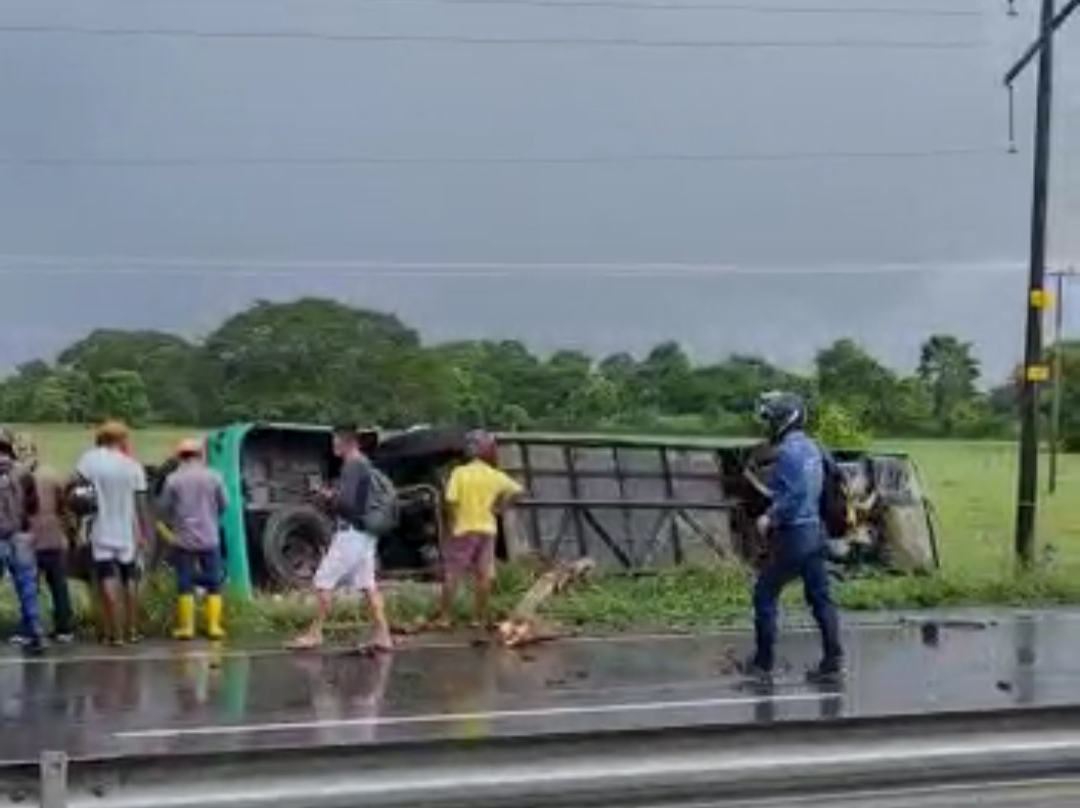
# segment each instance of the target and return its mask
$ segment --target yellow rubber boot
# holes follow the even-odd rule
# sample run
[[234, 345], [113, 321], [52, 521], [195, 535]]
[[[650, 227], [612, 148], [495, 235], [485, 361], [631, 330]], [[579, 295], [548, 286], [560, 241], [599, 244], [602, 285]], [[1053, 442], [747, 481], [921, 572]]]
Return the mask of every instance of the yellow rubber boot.
[[194, 595], [178, 595], [176, 606], [176, 624], [173, 634], [173, 638], [179, 640], [190, 640], [194, 638], [195, 632], [195, 600]]
[[225, 633], [222, 625], [223, 607], [223, 600], [221, 594], [208, 594], [205, 600], [205, 613], [207, 628], [207, 637], [212, 640], [217, 640], [224, 639]]

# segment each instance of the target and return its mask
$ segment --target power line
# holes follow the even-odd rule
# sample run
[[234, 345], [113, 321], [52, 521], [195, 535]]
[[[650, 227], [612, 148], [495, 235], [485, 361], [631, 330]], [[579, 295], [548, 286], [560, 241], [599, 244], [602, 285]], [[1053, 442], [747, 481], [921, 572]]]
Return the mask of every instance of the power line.
[[[569, 11], [604, 9], [626, 10], [648, 12], [733, 12], [758, 14], [835, 15], [931, 18], [970, 18], [983, 16], [980, 10], [941, 7], [871, 6], [846, 6], [766, 5], [742, 2], [643, 2], [631, 0], [339, 0], [346, 5], [412, 5], [481, 6], [510, 9], [519, 8], [536, 8]], [[265, 0], [208, 0], [214, 5], [242, 3], [265, 5]], [[152, 0], [126, 0], [145, 7]], [[172, 0], [189, 6], [194, 0]], [[302, 0], [309, 7], [313, 0]], [[169, 0], [156, 0], [160, 4]]]
[[296, 156], [238, 156], [104, 157], [50, 157], [0, 158], [0, 168], [45, 168], [56, 167], [115, 168], [132, 167], [163, 168], [249, 166], [295, 166], [438, 165], [594, 165], [640, 163], [721, 163], [838, 160], [898, 160], [961, 157], [999, 156], [1007, 154], [1006, 148], [958, 147], [915, 150], [730, 153], [682, 153], [566, 155], [421, 156], [414, 155]]
[[193, 277], [255, 277], [308, 275], [315, 271], [346, 276], [449, 277], [519, 278], [527, 275], [659, 278], [677, 275], [710, 277], [743, 276], [773, 277], [778, 276], [855, 276], [968, 274], [982, 276], [997, 274], [1018, 275], [1024, 269], [1020, 263], [955, 264], [945, 271], [940, 263], [816, 265], [804, 266], [763, 265], [759, 266], [700, 262], [485, 262], [405, 261], [361, 259], [353, 260], [281, 260], [257, 258], [223, 258], [106, 255], [97, 256], [31, 254], [0, 254], [0, 275], [141, 275]]
[[821, 49], [946, 50], [976, 49], [983, 45], [977, 40], [887, 40], [869, 39], [799, 40], [655, 40], [626, 37], [577, 38], [573, 37], [499, 37], [429, 34], [379, 34], [307, 31], [286, 29], [272, 30], [204, 30], [180, 28], [116, 28], [57, 25], [0, 25], [0, 34], [15, 35], [64, 35], [127, 38], [169, 38], [247, 41], [314, 41], [345, 44], [386, 44], [395, 43], [486, 46], [535, 46], [645, 48], [679, 50]]

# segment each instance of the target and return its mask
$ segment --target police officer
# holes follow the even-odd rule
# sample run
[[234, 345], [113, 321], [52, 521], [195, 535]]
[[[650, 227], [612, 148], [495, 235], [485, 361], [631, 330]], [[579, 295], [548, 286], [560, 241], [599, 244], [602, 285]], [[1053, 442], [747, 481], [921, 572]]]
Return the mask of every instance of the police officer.
[[761, 396], [757, 414], [764, 423], [776, 452], [775, 462], [767, 484], [773, 501], [767, 511], [758, 519], [757, 528], [771, 543], [771, 558], [756, 580], [753, 595], [756, 650], [748, 665], [748, 673], [762, 679], [770, 679], [775, 663], [778, 601], [783, 589], [796, 579], [801, 579], [805, 597], [821, 634], [824, 655], [819, 665], [806, 673], [808, 680], [826, 682], [841, 678], [843, 652], [840, 642], [838, 614], [831, 598], [823, 527], [820, 514], [820, 503], [824, 481], [824, 458], [822, 450], [805, 432], [806, 405], [798, 395], [784, 392], [772, 392]]

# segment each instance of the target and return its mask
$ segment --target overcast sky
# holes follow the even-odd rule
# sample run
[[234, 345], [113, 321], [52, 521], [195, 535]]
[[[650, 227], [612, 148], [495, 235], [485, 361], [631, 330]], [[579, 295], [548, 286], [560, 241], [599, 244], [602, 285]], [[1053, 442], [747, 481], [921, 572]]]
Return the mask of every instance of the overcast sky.
[[[1004, 0], [754, 0], [747, 5], [803, 9], [803, 13], [752, 13], [716, 0], [564, 0], [556, 8], [507, 0], [1, 0], [0, 26], [397, 35], [397, 40], [120, 36], [0, 30], [0, 366], [54, 352], [92, 327], [155, 327], [199, 335], [255, 297], [279, 299], [317, 293], [396, 312], [430, 338], [517, 336], [540, 348], [640, 349], [676, 337], [702, 358], [754, 351], [796, 367], [836, 335], [856, 335], [894, 365], [913, 365], [919, 341], [931, 330], [953, 331], [975, 341], [989, 373], [1001, 375], [1019, 355], [1030, 196], [1032, 75], [1017, 88], [1019, 155], [1007, 155], [1007, 99], [999, 77], [1035, 33], [1034, 0], [1018, 0], [1021, 17], [1008, 18]], [[1080, 179], [1080, 156], [1068, 147], [1080, 125], [1080, 24], [1079, 17], [1059, 41], [1052, 233], [1054, 261], [1080, 259]], [[686, 263], [723, 269], [616, 274], [604, 268], [533, 265]], [[784, 156], [832, 153], [831, 159], [631, 160], [647, 155]], [[973, 11], [969, 16], [822, 13], [844, 8]], [[954, 45], [940, 48], [805, 47], [806, 43], [889, 42]], [[505, 264], [510, 268], [486, 278], [444, 264]], [[634, 47], [633, 41], [711, 42], [710, 47]], [[519, 40], [516, 44], [414, 40], [418, 36]], [[535, 43], [552, 39], [619, 39], [621, 45]], [[472, 158], [526, 158], [524, 162], [471, 162]], [[542, 158], [598, 158], [606, 161], [543, 162]], [[56, 158], [100, 164], [42, 165]], [[924, 156], [850, 157], [870, 152]], [[144, 256], [144, 262], [109, 260], [109, 256]], [[172, 165], [99, 163], [164, 160]], [[1069, 313], [1080, 316], [1080, 287]], [[166, 265], [189, 258], [195, 270]]]

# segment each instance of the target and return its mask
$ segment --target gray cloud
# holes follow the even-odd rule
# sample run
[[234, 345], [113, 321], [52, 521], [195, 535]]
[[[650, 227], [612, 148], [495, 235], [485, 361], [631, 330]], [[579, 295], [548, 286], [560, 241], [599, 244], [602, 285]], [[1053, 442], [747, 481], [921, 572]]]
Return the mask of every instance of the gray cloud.
[[[927, 330], [950, 330], [976, 341], [990, 373], [1003, 374], [1020, 352], [1029, 191], [1031, 80], [1017, 90], [1021, 154], [1005, 154], [1006, 99], [999, 76], [1035, 31], [1032, 17], [1010, 20], [996, 9], [977, 17], [915, 19], [844, 15], [782, 15], [508, 8], [409, 2], [169, 0], [9, 0], [0, 11], [0, 22], [220, 30], [266, 28], [442, 35], [737, 40], [876, 39], [980, 42], [963, 50], [658, 49], [350, 43], [0, 35], [0, 160], [41, 157], [508, 156], [901, 151], [972, 148], [986, 153], [925, 159], [492, 165], [0, 167], [0, 243], [5, 254], [189, 256], [206, 259], [208, 270], [180, 278], [151, 262], [139, 277], [87, 271], [59, 276], [4, 257], [0, 365], [53, 351], [92, 326], [154, 326], [198, 334], [250, 300], [319, 293], [396, 311], [431, 337], [517, 335], [541, 347], [642, 348], [662, 338], [681, 338], [703, 357], [753, 350], [792, 364], [804, 364], [822, 342], [853, 333], [894, 363], [910, 365]], [[314, 269], [292, 277], [212, 271], [215, 258], [285, 261], [347, 260], [463, 262], [702, 262], [739, 265], [747, 274], [706, 277], [631, 278], [518, 271], [496, 278], [361, 275]], [[1079, 27], [1061, 39], [1052, 253], [1062, 263], [1075, 255], [1078, 161], [1066, 137], [1079, 115]], [[753, 274], [754, 268], [884, 267], [898, 262], [928, 265], [934, 272], [853, 276]], [[976, 9], [975, 2], [927, 0], [927, 6]]]

